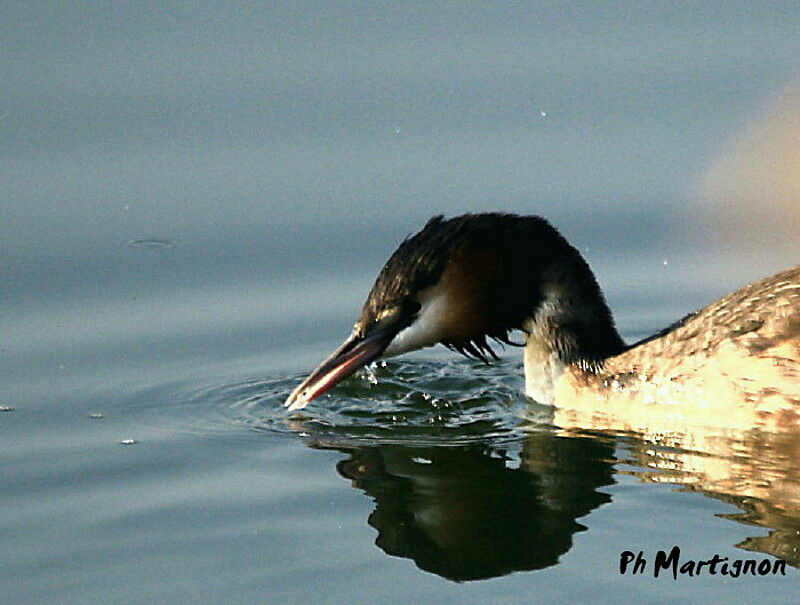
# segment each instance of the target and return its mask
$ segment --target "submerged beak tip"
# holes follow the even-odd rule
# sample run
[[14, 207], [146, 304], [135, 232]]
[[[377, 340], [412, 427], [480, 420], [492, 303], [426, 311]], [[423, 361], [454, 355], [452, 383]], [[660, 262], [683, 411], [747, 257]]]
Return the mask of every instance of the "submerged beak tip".
[[310, 398], [308, 398], [302, 393], [298, 392], [298, 390], [295, 390], [288, 396], [283, 405], [290, 411], [304, 408], [310, 401]]
[[365, 365], [379, 357], [390, 341], [396, 331], [383, 329], [365, 337], [353, 334], [332, 354], [313, 371], [289, 396], [283, 404], [289, 410], [299, 410]]

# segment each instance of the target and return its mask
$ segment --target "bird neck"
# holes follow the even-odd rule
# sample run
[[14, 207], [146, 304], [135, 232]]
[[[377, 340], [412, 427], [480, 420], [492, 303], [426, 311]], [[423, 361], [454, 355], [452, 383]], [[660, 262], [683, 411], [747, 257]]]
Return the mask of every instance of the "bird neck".
[[613, 318], [597, 282], [588, 265], [576, 250], [570, 246], [571, 253], [545, 266], [540, 277], [541, 298], [532, 315], [525, 320], [523, 328], [527, 335], [524, 353], [526, 394], [541, 403], [552, 403], [555, 384], [562, 372], [570, 366], [580, 371], [595, 373], [601, 369], [605, 359], [623, 352], [627, 347], [615, 328]]

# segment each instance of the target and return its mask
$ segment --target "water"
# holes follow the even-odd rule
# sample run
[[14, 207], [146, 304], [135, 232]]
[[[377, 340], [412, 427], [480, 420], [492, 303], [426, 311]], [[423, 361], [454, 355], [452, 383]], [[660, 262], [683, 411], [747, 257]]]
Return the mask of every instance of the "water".
[[[798, 263], [797, 204], [787, 192], [800, 175], [795, 133], [800, 14], [794, 4], [739, 3], [725, 7], [478, 4], [363, 6], [322, 3], [139, 8], [91, 1], [80, 5], [9, 3], [4, 10], [0, 235], [0, 582], [4, 602], [480, 602], [573, 599], [578, 602], [671, 601], [783, 602], [797, 593], [800, 561], [800, 451], [792, 437], [702, 430], [620, 435], [596, 419], [571, 419], [524, 399], [518, 350], [490, 367], [435, 349], [388, 361], [355, 376], [298, 414], [280, 406], [288, 393], [348, 332], [375, 275], [396, 245], [432, 214], [499, 209], [546, 215], [584, 253], [598, 275], [626, 340], [639, 339], [742, 284]], [[786, 559], [788, 575], [759, 577], [619, 575], [620, 553], [641, 550], [648, 559], [677, 544], [687, 558]]]

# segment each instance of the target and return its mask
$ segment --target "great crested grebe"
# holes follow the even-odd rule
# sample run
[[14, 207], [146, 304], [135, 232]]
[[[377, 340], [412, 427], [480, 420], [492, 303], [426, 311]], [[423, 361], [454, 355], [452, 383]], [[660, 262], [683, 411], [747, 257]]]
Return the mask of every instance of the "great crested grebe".
[[656, 404], [702, 409], [709, 415], [746, 412], [740, 421], [751, 426], [800, 428], [800, 266], [742, 288], [637, 344], [627, 346], [619, 335], [599, 285], [584, 258], [545, 219], [536, 216], [491, 213], [431, 218], [420, 232], [402, 242], [380, 272], [348, 339], [293, 391], [284, 405], [298, 410], [373, 359], [389, 357], [440, 343], [465, 355], [485, 361], [497, 357], [486, 338], [510, 344], [509, 332], [517, 329], [525, 333], [524, 358], [526, 394], [540, 403], [569, 406], [581, 401], [602, 410], [611, 405], [624, 412], [626, 407]]

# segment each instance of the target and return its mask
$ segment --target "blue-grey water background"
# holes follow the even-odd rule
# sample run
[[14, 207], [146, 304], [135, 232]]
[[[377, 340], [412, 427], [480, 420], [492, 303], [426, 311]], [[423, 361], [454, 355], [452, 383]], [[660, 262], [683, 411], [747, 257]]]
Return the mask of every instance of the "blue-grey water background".
[[[800, 43], [800, 8], [794, 2], [670, 3], [231, 3], [3, 2], [1, 6], [0, 361], [0, 585], [3, 602], [444, 602], [590, 601], [782, 601], [799, 590], [796, 568], [787, 577], [662, 579], [618, 575], [619, 552], [680, 547], [693, 558], [749, 556], [736, 544], [771, 531], [730, 517], [742, 512], [733, 502], [642, 478], [636, 438], [571, 438], [519, 426], [524, 401], [515, 350], [504, 363], [487, 369], [434, 349], [361, 375], [293, 420], [279, 407], [288, 390], [346, 335], [378, 270], [397, 244], [432, 214], [492, 210], [544, 214], [584, 253], [597, 273], [626, 339], [642, 337], [744, 283], [797, 263], [796, 206], [741, 195], [729, 206], [718, 192], [767, 179], [770, 167], [751, 167], [758, 134], [796, 105]], [[508, 488], [477, 533], [508, 530], [509, 542], [474, 549], [522, 549], [499, 566], [478, 567], [474, 581], [447, 570], [448, 557], [414, 553], [417, 545], [461, 540], [458, 521], [436, 538], [397, 536], [401, 529], [452, 513], [459, 497], [510, 477], [529, 486], [522, 452], [536, 449], [546, 441], [558, 494], [573, 493], [576, 508], [562, 520], [521, 521], [546, 501], [540, 491]], [[413, 495], [426, 476], [441, 499]]]

